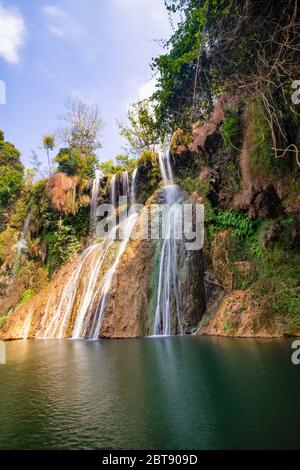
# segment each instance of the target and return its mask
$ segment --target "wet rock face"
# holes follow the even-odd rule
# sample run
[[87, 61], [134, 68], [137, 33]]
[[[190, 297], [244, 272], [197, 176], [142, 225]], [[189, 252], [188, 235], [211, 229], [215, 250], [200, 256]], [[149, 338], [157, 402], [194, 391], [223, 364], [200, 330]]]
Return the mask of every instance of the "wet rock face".
[[203, 335], [231, 336], [236, 337], [278, 337], [283, 336], [283, 327], [282, 323], [272, 316], [269, 315], [263, 300], [259, 300], [250, 290], [242, 291], [237, 290], [227, 294], [221, 302], [215, 312], [211, 315], [206, 323], [199, 329], [198, 334]]
[[129, 243], [115, 274], [110, 292], [105, 315], [100, 333], [102, 337], [111, 338], [124, 338], [144, 336], [151, 334], [151, 329], [152, 323], [149, 317], [149, 301], [151, 294], [151, 286], [152, 260], [154, 255], [155, 247], [151, 241], [145, 240], [134, 240]]
[[270, 225], [270, 226], [263, 235], [261, 242], [263, 247], [265, 248], [272, 249], [277, 241], [279, 240], [282, 229], [280, 225], [275, 223]]
[[270, 186], [264, 190], [254, 195], [251, 201], [250, 206], [248, 213], [250, 218], [258, 218], [263, 219], [275, 217], [280, 213], [281, 209], [281, 203], [279, 198], [274, 188], [275, 187]]
[[199, 323], [206, 309], [206, 293], [204, 283], [204, 268], [203, 253], [202, 249], [197, 251], [186, 251], [184, 255], [184, 259], [180, 259], [180, 271], [181, 311], [181, 320], [184, 333], [191, 333]]
[[213, 242], [211, 251], [212, 253], [212, 263], [214, 274], [218, 282], [224, 289], [228, 290], [232, 289], [233, 285], [233, 275], [232, 270], [230, 266], [229, 253], [229, 233], [227, 229], [217, 234]]

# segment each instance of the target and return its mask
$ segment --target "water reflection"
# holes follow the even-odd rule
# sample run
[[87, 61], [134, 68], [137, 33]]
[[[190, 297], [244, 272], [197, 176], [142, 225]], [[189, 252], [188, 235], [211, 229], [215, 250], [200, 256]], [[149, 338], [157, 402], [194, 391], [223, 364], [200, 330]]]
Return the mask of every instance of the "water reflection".
[[8, 364], [0, 368], [0, 448], [29, 449], [63, 448], [72, 449], [139, 449], [277, 448], [298, 448], [300, 440], [297, 426], [300, 416], [298, 404], [299, 370], [290, 361], [290, 343], [286, 341], [269, 341], [190, 337], [147, 339], [93, 342], [76, 340], [24, 341], [7, 344]]

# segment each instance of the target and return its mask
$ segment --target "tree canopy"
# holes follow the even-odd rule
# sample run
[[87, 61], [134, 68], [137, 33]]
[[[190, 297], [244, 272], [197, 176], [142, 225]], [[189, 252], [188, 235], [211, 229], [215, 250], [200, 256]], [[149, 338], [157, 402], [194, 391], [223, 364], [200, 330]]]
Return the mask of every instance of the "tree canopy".
[[3, 131], [0, 131], [0, 211], [5, 210], [9, 204], [13, 202], [24, 185], [24, 168], [20, 159], [21, 154], [14, 146], [14, 145], [4, 140], [4, 135]]

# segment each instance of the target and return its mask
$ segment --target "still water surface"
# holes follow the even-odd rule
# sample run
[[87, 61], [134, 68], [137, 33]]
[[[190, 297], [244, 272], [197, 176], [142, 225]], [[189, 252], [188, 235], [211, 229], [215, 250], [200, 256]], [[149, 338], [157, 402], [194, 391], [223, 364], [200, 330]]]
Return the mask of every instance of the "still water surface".
[[60, 340], [7, 342], [7, 366], [0, 365], [0, 449], [181, 449], [300, 448], [300, 368], [291, 364], [291, 341], [189, 337], [175, 337], [128, 340], [100, 341]]

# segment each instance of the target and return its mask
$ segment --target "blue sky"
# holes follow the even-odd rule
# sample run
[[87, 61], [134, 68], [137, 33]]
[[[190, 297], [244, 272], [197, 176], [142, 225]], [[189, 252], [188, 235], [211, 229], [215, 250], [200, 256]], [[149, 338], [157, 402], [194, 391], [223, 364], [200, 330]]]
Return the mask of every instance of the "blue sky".
[[75, 95], [89, 103], [98, 102], [105, 125], [103, 132], [103, 148], [97, 153], [101, 160], [112, 158], [121, 151], [122, 141], [118, 134], [116, 120], [125, 117], [128, 106], [133, 102], [150, 94], [154, 87], [154, 81], [149, 64], [152, 58], [162, 51], [160, 39], [169, 37], [171, 29], [163, 0], [8, 0], [0, 0], [0, 79], [6, 83], [6, 105], [0, 105], [0, 127], [5, 131], [6, 139], [14, 143], [22, 152], [22, 160], [28, 167], [30, 150], [38, 147], [44, 134], [51, 132], [59, 125], [57, 118], [64, 110], [64, 100], [69, 95]]

